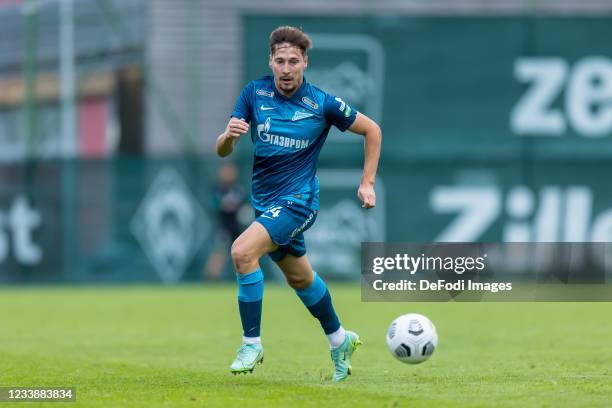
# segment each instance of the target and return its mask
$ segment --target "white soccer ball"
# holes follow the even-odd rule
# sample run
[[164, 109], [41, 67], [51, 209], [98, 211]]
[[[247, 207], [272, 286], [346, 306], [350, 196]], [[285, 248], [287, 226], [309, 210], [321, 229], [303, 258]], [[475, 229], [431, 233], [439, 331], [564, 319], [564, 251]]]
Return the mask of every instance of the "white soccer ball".
[[414, 313], [410, 313], [398, 317], [392, 322], [387, 331], [386, 339], [389, 350], [393, 356], [403, 363], [415, 364], [420, 363], [428, 359], [433, 353], [438, 343], [438, 337], [436, 329], [433, 323], [426, 317], [422, 315]]

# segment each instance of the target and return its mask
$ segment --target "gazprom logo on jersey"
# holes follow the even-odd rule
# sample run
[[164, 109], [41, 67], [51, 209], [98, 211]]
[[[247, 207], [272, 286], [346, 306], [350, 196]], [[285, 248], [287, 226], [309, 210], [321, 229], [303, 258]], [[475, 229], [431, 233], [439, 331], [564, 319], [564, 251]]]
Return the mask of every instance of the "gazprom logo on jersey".
[[258, 138], [263, 142], [282, 147], [298, 149], [303, 149], [309, 146], [309, 140], [304, 140], [291, 138], [277, 135], [270, 133], [271, 125], [271, 119], [272, 118], [268, 117], [263, 124], [257, 124], [257, 130]]

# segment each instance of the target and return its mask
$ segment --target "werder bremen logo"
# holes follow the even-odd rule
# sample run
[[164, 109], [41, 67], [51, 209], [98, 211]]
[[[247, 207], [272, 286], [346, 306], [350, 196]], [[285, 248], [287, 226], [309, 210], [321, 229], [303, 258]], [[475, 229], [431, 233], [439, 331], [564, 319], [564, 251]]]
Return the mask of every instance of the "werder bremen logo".
[[144, 198], [131, 223], [131, 230], [138, 240], [143, 250], [159, 275], [163, 282], [175, 282], [180, 279], [203, 242], [210, 227], [210, 223], [202, 208], [178, 172], [173, 168], [168, 166], [159, 171]]

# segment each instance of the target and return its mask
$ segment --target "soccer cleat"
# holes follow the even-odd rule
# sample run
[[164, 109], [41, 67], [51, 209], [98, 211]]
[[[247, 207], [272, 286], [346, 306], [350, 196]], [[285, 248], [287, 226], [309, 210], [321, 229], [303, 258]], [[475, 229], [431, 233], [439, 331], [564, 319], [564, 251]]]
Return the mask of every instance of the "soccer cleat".
[[355, 351], [362, 343], [359, 337], [356, 333], [347, 330], [344, 342], [338, 347], [331, 350], [331, 357], [335, 367], [335, 372], [333, 376], [333, 381], [341, 381], [351, 374], [352, 368], [350, 364], [350, 359]]
[[235, 375], [237, 374], [250, 372], [252, 373], [257, 363], [262, 364], [263, 362], [263, 349], [261, 344], [253, 344], [243, 343], [238, 350], [238, 353], [236, 358], [230, 367], [230, 372]]

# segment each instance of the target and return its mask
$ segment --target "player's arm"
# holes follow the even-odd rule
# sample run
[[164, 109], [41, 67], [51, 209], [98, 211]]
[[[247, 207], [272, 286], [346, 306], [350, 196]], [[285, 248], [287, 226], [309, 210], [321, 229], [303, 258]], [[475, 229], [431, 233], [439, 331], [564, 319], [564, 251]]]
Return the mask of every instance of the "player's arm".
[[232, 153], [235, 145], [240, 136], [248, 131], [251, 119], [252, 103], [254, 88], [253, 82], [250, 82], [241, 92], [238, 98], [230, 119], [224, 132], [218, 136], [216, 143], [216, 151], [218, 156], [224, 157]]
[[218, 156], [224, 157], [232, 153], [234, 148], [235, 144], [242, 134], [248, 133], [249, 124], [243, 119], [232, 117], [228, 123], [224, 132], [218, 136], [216, 143], [216, 151]]
[[376, 204], [376, 197], [374, 188], [374, 184], [381, 150], [382, 132], [378, 124], [367, 116], [358, 112], [354, 121], [349, 128], [350, 131], [364, 136], [364, 167], [362, 176], [358, 190], [358, 197], [363, 203], [362, 207], [367, 208], [373, 208]]

